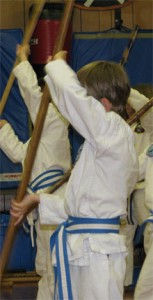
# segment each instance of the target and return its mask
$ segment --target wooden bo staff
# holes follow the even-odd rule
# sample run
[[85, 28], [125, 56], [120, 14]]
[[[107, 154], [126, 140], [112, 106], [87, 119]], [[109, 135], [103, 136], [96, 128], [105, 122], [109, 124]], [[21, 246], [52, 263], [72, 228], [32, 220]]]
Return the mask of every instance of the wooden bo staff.
[[[51, 101], [48, 87], [45, 84], [44, 92], [41, 101], [40, 106], [36, 120], [31, 140], [29, 144], [24, 166], [24, 170], [21, 182], [17, 191], [16, 200], [17, 202], [21, 202], [26, 192], [27, 185], [28, 185], [36, 153], [44, 122], [48, 107], [50, 99]], [[60, 24], [59, 31], [53, 52], [53, 56], [57, 52], [63, 49], [64, 43], [70, 20], [72, 13], [74, 2], [74, 0], [66, 0], [62, 18]], [[14, 237], [17, 230], [16, 226], [14, 224], [16, 219], [14, 217], [10, 217], [10, 220], [6, 234], [2, 250], [0, 261], [0, 276], [2, 277], [9, 255], [13, 242]]]
[[71, 170], [68, 170], [58, 182], [53, 185], [49, 187], [45, 190], [45, 193], [50, 194], [54, 192], [66, 182], [67, 182], [71, 174]]
[[153, 97], [148, 101], [150, 102], [148, 102], [138, 111], [131, 116], [127, 121], [127, 122], [130, 126], [135, 122], [147, 111], [153, 106]]
[[[35, 4], [32, 16], [31, 16], [28, 24], [26, 28], [24, 37], [22, 43], [22, 45], [29, 44], [31, 38], [37, 23], [39, 17], [42, 11], [44, 5], [46, 1], [44, 0], [38, 0], [38, 4], [37, 5]], [[4, 91], [3, 95], [1, 99], [0, 106], [0, 115], [1, 115], [4, 109], [11, 89], [15, 79], [13, 72], [11, 72], [11, 73]], [[13, 68], [18, 64], [18, 60], [16, 57]]]
[[134, 42], [138, 33], [139, 27], [140, 29], [139, 25], [136, 25], [135, 29], [134, 30], [133, 36], [130, 38], [127, 48], [124, 50], [121, 61], [120, 60], [120, 65], [122, 65], [122, 66], [126, 63], [130, 52]]

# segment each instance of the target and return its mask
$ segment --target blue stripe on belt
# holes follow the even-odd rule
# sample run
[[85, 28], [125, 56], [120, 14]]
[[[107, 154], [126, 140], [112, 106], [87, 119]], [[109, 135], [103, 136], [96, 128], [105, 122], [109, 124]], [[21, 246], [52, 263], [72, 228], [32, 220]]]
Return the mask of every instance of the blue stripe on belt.
[[119, 234], [119, 225], [120, 219], [119, 217], [110, 219], [83, 218], [72, 217], [70, 216], [67, 221], [61, 224], [53, 234], [50, 241], [51, 251], [52, 251], [55, 245], [56, 255], [56, 262], [57, 266], [54, 268], [55, 272], [55, 293], [56, 291], [56, 282], [58, 289], [58, 298], [61, 300], [73, 300], [72, 290], [71, 283], [70, 275], [68, 258], [67, 249], [67, 233], [72, 234], [88, 233], [97, 234], [112, 233]]

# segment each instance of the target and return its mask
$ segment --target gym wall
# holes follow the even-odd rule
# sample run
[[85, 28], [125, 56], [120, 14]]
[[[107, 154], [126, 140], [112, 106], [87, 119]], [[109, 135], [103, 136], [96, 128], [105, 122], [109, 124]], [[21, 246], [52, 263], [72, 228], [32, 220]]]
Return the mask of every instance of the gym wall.
[[[0, 0], [0, 29], [21, 28], [24, 32], [29, 16], [29, 9], [31, 5], [37, 2], [37, 0]], [[115, 15], [114, 11], [89, 11], [81, 10], [75, 7], [73, 15], [73, 31], [78, 32], [83, 31], [81, 32], [88, 31], [86, 32], [106, 30], [114, 26], [115, 19]], [[125, 27], [133, 28], [137, 23], [143, 29], [153, 29], [153, 19], [152, 15], [153, 7], [153, 0], [134, 0], [132, 3], [122, 9], [122, 16], [123, 22]], [[45, 2], [50, 2], [63, 3], [64, 0], [49, 0]]]

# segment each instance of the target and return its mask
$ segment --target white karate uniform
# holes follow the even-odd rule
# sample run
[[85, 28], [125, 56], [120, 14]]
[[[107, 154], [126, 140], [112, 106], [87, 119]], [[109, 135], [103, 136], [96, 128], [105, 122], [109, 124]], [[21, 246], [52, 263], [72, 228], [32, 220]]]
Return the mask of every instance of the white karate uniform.
[[[126, 235], [128, 254], [126, 259], [127, 261], [127, 265], [125, 281], [125, 286], [131, 285], [133, 280], [134, 261], [133, 244], [135, 233], [138, 225], [140, 225], [146, 218], [148, 214], [147, 209], [145, 205], [145, 181], [143, 180], [137, 183], [134, 191], [132, 195], [132, 216], [128, 217], [132, 224], [124, 224], [121, 228], [121, 233]], [[153, 116], [153, 109], [148, 110], [141, 118], [141, 124], [145, 131], [138, 134], [135, 130], [137, 123], [134, 123], [131, 127], [134, 133], [135, 137], [135, 146], [138, 157], [144, 150], [148, 144], [150, 144], [153, 138], [153, 124], [152, 120]], [[149, 100], [148, 98], [138, 92], [137, 90], [131, 89], [131, 92], [128, 101], [131, 106], [137, 111], [141, 109]], [[146, 254], [149, 247], [150, 241], [150, 232], [147, 226], [144, 232], [144, 247]]]
[[[71, 168], [70, 144], [68, 137], [68, 124], [67, 120], [63, 118], [52, 103], [50, 101], [48, 108], [43, 128], [31, 174], [30, 182], [40, 174], [47, 170], [54, 168], [60, 168], [65, 172]], [[37, 244], [36, 265], [36, 271], [42, 277], [39, 282], [39, 286], [37, 298], [38, 300], [53, 299], [52, 294], [52, 289], [54, 288], [53, 273], [50, 258], [50, 237], [54, 229], [52, 226], [44, 227], [39, 224], [39, 218], [36, 224], [36, 228], [37, 236], [36, 240]], [[34, 125], [37, 115], [42, 95], [40, 88], [38, 85], [36, 75], [28, 61], [22, 62], [13, 70], [16, 78], [17, 78], [22, 96], [28, 109], [31, 119]], [[24, 169], [24, 161], [30, 140], [28, 140], [25, 144], [19, 141], [13, 130], [9, 124], [5, 124], [0, 131], [0, 147], [13, 162], [22, 162]], [[65, 185], [55, 192], [55, 194], [64, 195]], [[42, 193], [42, 190], [38, 191]]]
[[[142, 266], [140, 274], [138, 278], [137, 284], [135, 290], [134, 299], [137, 300], [144, 300], [142, 299], [152, 300], [153, 296], [153, 223], [152, 223], [147, 222], [146, 226], [150, 232], [150, 241], [149, 248]], [[145, 178], [145, 204], [148, 210], [148, 218], [151, 214], [153, 220], [153, 157], [150, 157], [146, 155], [146, 153], [147, 149], [145, 149], [144, 153], [141, 154], [139, 158], [140, 174], [141, 178]], [[151, 211], [152, 213], [149, 212]]]
[[[55, 224], [59, 223], [65, 220], [66, 216], [65, 214], [76, 217], [91, 218], [112, 218], [126, 214], [126, 200], [128, 196], [132, 191], [137, 181], [137, 174], [138, 170], [137, 159], [134, 146], [134, 139], [133, 134], [130, 128], [127, 124], [120, 116], [113, 112], [106, 112], [102, 104], [92, 97], [87, 96], [86, 90], [79, 83], [75, 74], [63, 60], [55, 60], [46, 65], [46, 69], [47, 73], [46, 80], [56, 105], [62, 114], [69, 120], [72, 125], [85, 139], [82, 151], [80, 157], [73, 170], [66, 189], [65, 200], [57, 201], [53, 195], [40, 194], [40, 202], [39, 207], [40, 219], [42, 223], [49, 223], [54, 220]], [[68, 255], [72, 285], [73, 299], [78, 300], [95, 299], [99, 300], [114, 299], [123, 299], [123, 286], [125, 271], [125, 258], [126, 254], [125, 237], [118, 234], [111, 233], [107, 234], [76, 234], [68, 235], [67, 239]], [[53, 262], [56, 264], [55, 256], [53, 251]]]

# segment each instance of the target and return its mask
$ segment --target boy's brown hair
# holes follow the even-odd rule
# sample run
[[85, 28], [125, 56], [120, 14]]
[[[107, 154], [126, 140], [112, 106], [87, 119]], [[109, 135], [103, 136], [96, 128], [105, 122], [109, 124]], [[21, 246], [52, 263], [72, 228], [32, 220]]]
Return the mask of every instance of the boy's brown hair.
[[99, 101], [103, 98], [107, 98], [112, 104], [112, 110], [119, 114], [124, 118], [124, 116], [126, 109], [127, 100], [129, 96], [130, 92], [130, 86], [128, 77], [122, 66], [114, 62], [102, 61], [96, 61], [86, 65], [80, 69], [77, 73], [78, 78], [81, 83], [87, 90], [87, 94], [94, 97]]

